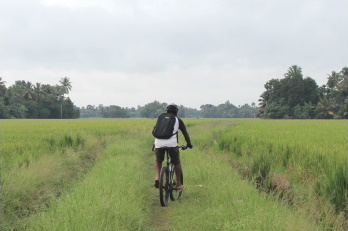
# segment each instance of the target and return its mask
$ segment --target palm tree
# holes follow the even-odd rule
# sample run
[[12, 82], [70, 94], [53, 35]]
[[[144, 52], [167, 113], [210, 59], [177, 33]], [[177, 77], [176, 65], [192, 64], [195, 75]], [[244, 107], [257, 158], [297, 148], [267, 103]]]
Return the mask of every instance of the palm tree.
[[64, 97], [65, 92], [65, 88], [63, 86], [57, 85], [55, 87], [54, 85], [53, 93], [56, 97], [56, 98], [60, 103], [60, 110], [61, 118], [62, 120], [63, 108], [63, 103], [65, 99], [65, 95]]
[[0, 77], [0, 97], [4, 95], [5, 95], [6, 86], [5, 85], [6, 82], [2, 80], [2, 77]]
[[63, 77], [65, 78], [61, 78], [60, 82], [61, 86], [59, 86], [61, 90], [59, 90], [58, 98], [61, 104], [61, 118], [62, 120], [63, 110], [63, 106], [64, 98], [65, 100], [64, 94], [69, 94], [69, 92], [72, 88], [72, 86], [69, 78], [67, 77]]
[[301, 77], [302, 79], [303, 74], [302, 76], [302, 71], [301, 67], [297, 66], [298, 65], [294, 65], [290, 67], [288, 71], [285, 75], [286, 78]]
[[327, 83], [328, 88], [333, 89], [331, 90], [335, 90], [340, 81], [340, 76], [337, 72], [333, 71], [331, 71], [333, 72], [329, 75]]
[[342, 67], [341, 74], [344, 76], [342, 77], [346, 77], [347, 79], [348, 75], [348, 67], [344, 67], [343, 69]]
[[0, 87], [5, 86], [5, 84], [6, 82], [2, 80], [2, 77], [0, 77]]
[[62, 77], [60, 81], [59, 81], [62, 87], [64, 87], [65, 92], [63, 93], [65, 94], [69, 94], [69, 92], [72, 88], [71, 82], [69, 78], [68, 77], [64, 77], [63, 79]]
[[340, 73], [340, 80], [341, 80], [337, 87], [339, 91], [340, 91], [345, 95], [343, 96], [347, 96], [348, 94], [348, 67], [344, 67]]
[[24, 99], [28, 101], [34, 99], [35, 95], [34, 97], [33, 87], [32, 83], [28, 81], [28, 82], [25, 83], [24, 88], [25, 86]]
[[336, 114], [333, 112], [333, 108], [334, 106], [331, 100], [328, 96], [324, 96], [320, 98], [317, 108], [318, 113], [319, 117], [319, 118], [326, 119], [331, 118]]
[[36, 84], [33, 88], [35, 94], [35, 98], [38, 103], [43, 96], [44, 92], [42, 89], [41, 84], [42, 83], [36, 83]]

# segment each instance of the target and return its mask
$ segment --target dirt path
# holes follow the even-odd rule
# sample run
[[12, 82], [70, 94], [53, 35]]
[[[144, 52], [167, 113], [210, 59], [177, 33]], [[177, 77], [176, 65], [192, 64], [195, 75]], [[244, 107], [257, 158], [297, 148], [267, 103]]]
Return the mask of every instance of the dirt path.
[[174, 229], [168, 225], [168, 221], [169, 217], [168, 212], [170, 210], [170, 206], [164, 207], [161, 206], [159, 200], [159, 194], [158, 190], [154, 189], [153, 192], [152, 199], [151, 197], [152, 203], [152, 208], [153, 216], [149, 225], [149, 230], [154, 231], [170, 231]]
[[[151, 195], [150, 193], [149, 199], [151, 202], [151, 208], [150, 212], [152, 213], [152, 217], [147, 228], [147, 230], [152, 231], [170, 231], [174, 229], [168, 225], [169, 213], [170, 209], [170, 205], [163, 207], [161, 206], [159, 196], [159, 190], [153, 187], [153, 181], [150, 182], [150, 183], [152, 187], [150, 190], [151, 190]], [[154, 162], [155, 158], [153, 153], [150, 153], [147, 157], [146, 163], [148, 164], [148, 168], [150, 173], [148, 175], [152, 177], [153, 177], [155, 173], [154, 166]]]

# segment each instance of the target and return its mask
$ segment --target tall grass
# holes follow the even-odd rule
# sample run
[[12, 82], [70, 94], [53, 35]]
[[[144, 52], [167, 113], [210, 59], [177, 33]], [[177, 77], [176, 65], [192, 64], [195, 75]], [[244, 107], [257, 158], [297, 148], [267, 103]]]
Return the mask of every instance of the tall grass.
[[3, 120], [1, 124], [1, 145], [0, 149], [1, 159], [1, 209], [0, 230], [6, 230], [21, 229], [23, 221], [31, 215], [48, 209], [51, 200], [62, 195], [70, 189], [75, 180], [82, 176], [102, 157], [103, 151], [108, 144], [116, 139], [127, 134], [131, 134], [142, 129], [140, 121], [134, 121], [133, 126], [129, 121], [121, 120]]
[[[226, 154], [226, 150], [235, 150], [239, 152], [239, 158], [248, 163], [250, 168], [244, 171], [267, 178], [275, 171], [273, 160], [268, 158], [268, 153], [276, 153], [278, 146], [257, 138], [243, 139], [242, 132], [232, 138], [238, 145], [232, 145], [228, 141], [231, 136], [229, 132], [247, 125], [239, 120], [186, 119], [186, 124], [194, 145], [194, 149], [181, 152], [186, 188], [182, 199], [176, 202], [170, 202], [168, 207], [162, 208], [159, 203], [158, 190], [153, 187], [154, 167], [154, 157], [151, 148], [153, 139], [151, 131], [155, 121], [148, 119], [92, 119], [90, 120], [9, 120], [2, 123], [3, 144], [1, 148], [3, 161], [2, 196], [2, 217], [1, 230], [328, 230], [315, 224], [315, 218], [306, 216], [306, 212], [290, 208], [284, 203], [278, 201], [273, 197], [259, 192], [249, 181], [241, 180], [237, 170], [230, 166], [238, 162]], [[283, 149], [288, 151], [288, 157], [280, 158], [278, 162], [297, 173], [294, 178], [305, 183], [306, 174], [304, 168], [293, 164], [296, 159], [290, 144]], [[257, 156], [255, 150], [263, 150], [263, 155]], [[185, 140], [180, 135], [181, 145]], [[323, 192], [323, 188], [316, 190]]]
[[[238, 173], [230, 164], [230, 157], [220, 152], [216, 151], [214, 143], [209, 144], [211, 145], [197, 147], [191, 150], [182, 151], [182, 161], [185, 180], [185, 189], [183, 197], [180, 201], [173, 203], [169, 203], [169, 207], [164, 212], [169, 219], [162, 219], [169, 224], [162, 230], [268, 230], [318, 230], [314, 220], [306, 219], [299, 213], [265, 194], [261, 194], [247, 181], [242, 181]], [[205, 136], [205, 140], [213, 140], [217, 137], [214, 131], [218, 127], [233, 129], [230, 125], [239, 121], [228, 120], [218, 122], [219, 126], [214, 121], [215, 127], [211, 123], [195, 127], [191, 131], [194, 142], [196, 137]], [[208, 128], [211, 132], [203, 132]]]
[[[292, 180], [291, 184], [294, 185], [292, 192], [294, 193], [296, 188], [295, 183], [311, 189], [316, 193], [314, 196], [330, 201], [335, 207], [338, 214], [341, 212], [348, 213], [348, 183], [347, 160], [347, 132], [346, 121], [306, 120], [244, 120], [239, 124], [222, 134], [219, 141], [220, 150], [226, 151], [241, 160], [250, 171], [244, 171], [245, 176], [262, 181], [267, 190], [271, 188], [272, 181], [272, 177], [277, 174], [283, 174], [287, 180]], [[337, 215], [341, 217], [345, 215]], [[294, 199], [292, 194], [291, 199]]]
[[229, 165], [224, 156], [217, 157], [215, 155], [204, 150], [195, 150], [191, 153], [183, 154], [185, 157], [184, 165], [186, 186], [182, 200], [178, 203], [170, 203], [169, 222], [174, 230], [282, 230], [318, 230], [314, 221], [303, 219], [300, 214], [275, 201], [275, 200], [263, 194], [259, 194], [257, 190], [246, 181], [241, 181], [237, 172]]
[[149, 184], [150, 173], [144, 164], [144, 159], [150, 151], [148, 142], [127, 136], [123, 136], [107, 148], [104, 158], [89, 172], [85, 178], [76, 185], [74, 192], [59, 200], [53, 202], [49, 212], [39, 214], [35, 217], [35, 221], [28, 230], [55, 230], [59, 231], [70, 230], [142, 230], [148, 223], [150, 218], [149, 214], [150, 206], [149, 193], [151, 192]]

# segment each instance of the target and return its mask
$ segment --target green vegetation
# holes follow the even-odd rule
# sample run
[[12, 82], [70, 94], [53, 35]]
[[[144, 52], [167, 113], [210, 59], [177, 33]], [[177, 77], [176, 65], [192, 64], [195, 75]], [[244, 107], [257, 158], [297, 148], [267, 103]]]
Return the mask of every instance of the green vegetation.
[[[53, 119], [62, 118], [66, 119], [77, 118], [156, 118], [166, 109], [167, 103], [162, 103], [155, 101], [136, 108], [121, 107], [116, 105], [104, 106], [101, 104], [98, 106], [88, 105], [85, 107], [77, 108], [67, 95], [72, 88], [72, 84], [67, 76], [60, 80], [59, 85], [52, 86], [48, 84], [43, 84], [39, 83], [33, 84], [28, 81], [17, 81], [11, 86], [7, 88], [4, 82], [0, 76], [0, 119], [47, 119], [45, 118]], [[183, 118], [195, 118], [199, 117], [210, 118], [254, 118], [258, 109], [253, 102], [251, 106], [247, 104], [238, 107], [228, 102], [215, 106], [210, 104], [202, 105], [200, 108], [201, 110], [186, 107], [182, 105], [179, 108], [179, 116]]]
[[300, 210], [311, 210], [310, 215], [332, 227], [341, 222], [348, 210], [348, 183], [347, 160], [347, 126], [346, 121], [312, 120], [251, 120], [240, 123], [227, 132], [223, 132], [218, 142], [220, 150], [227, 151], [233, 158], [233, 164], [246, 179], [254, 180], [260, 190], [275, 193]]
[[218, 156], [212, 153], [203, 150], [195, 150], [191, 153], [185, 154], [185, 166], [188, 166], [185, 173], [188, 177], [186, 182], [187, 186], [182, 199], [179, 203], [171, 204], [171, 208], [168, 212], [163, 210], [170, 219], [168, 220], [169, 226], [176, 230], [284, 230], [317, 230], [314, 220], [301, 218], [301, 214], [293, 210], [288, 208], [283, 204], [266, 195], [261, 195], [246, 181], [241, 181], [238, 174], [231, 166], [224, 155]]
[[[147, 118], [155, 118], [159, 116], [166, 109], [167, 103], [162, 103], [155, 101], [142, 106], [138, 106], [137, 108], [123, 108], [114, 105], [110, 106], [106, 106], [100, 105], [97, 107], [90, 105], [86, 107], [82, 107], [80, 110], [82, 118]], [[259, 109], [256, 106], [254, 102], [251, 105], [247, 104], [236, 106], [227, 101], [227, 102], [220, 104], [216, 106], [211, 104], [206, 104], [201, 106], [199, 110], [192, 108], [188, 108], [182, 105], [179, 106], [179, 117], [184, 118], [195, 118], [199, 117], [208, 118], [254, 118]]]
[[[260, 95], [259, 103], [259, 107], [254, 103], [235, 106], [235, 105], [227, 101], [216, 106], [211, 104], [207, 104], [201, 105], [199, 109], [190, 108], [180, 105], [179, 110], [179, 116], [182, 118], [253, 118], [257, 117], [275, 119], [348, 119], [348, 67], [344, 67], [340, 72], [333, 71], [329, 76], [326, 84], [319, 87], [314, 79], [310, 77], [303, 77], [302, 70], [298, 65], [292, 65], [282, 79], [270, 79], [264, 86], [266, 90]], [[70, 80], [66, 77], [61, 79], [59, 85], [51, 86], [47, 84], [36, 83], [35, 85], [28, 81], [16, 81], [15, 84], [7, 88], [4, 82], [0, 76], [0, 118], [6, 119], [11, 118], [86, 118], [153, 118], [157, 117], [165, 110], [167, 103], [163, 103], [156, 101], [147, 104], [136, 108], [121, 107], [116, 105], [104, 106], [101, 103], [99, 106], [89, 105], [78, 109], [69, 98], [65, 96], [72, 88]]]
[[126, 121], [103, 120], [1, 120], [1, 184], [2, 188], [1, 197], [1, 214], [3, 214], [1, 221], [2, 230], [9, 230], [16, 229], [23, 226], [26, 217], [41, 211], [45, 211], [53, 199], [60, 196], [73, 185], [75, 180], [83, 176], [101, 157], [105, 148], [118, 137], [138, 131], [139, 127], [137, 121], [130, 123]]
[[[132, 136], [122, 136], [106, 149], [103, 158], [85, 177], [82, 181], [78, 182], [72, 193], [61, 199], [52, 203], [51, 208], [48, 212], [37, 215], [35, 224], [27, 230], [55, 230], [59, 231], [68, 230], [142, 230], [149, 222], [149, 215], [151, 207], [151, 189], [147, 180], [151, 178], [148, 166], [144, 164], [144, 157], [149, 157], [150, 150], [146, 139], [133, 141]], [[149, 150], [145, 153], [141, 150]]]
[[17, 118], [40, 118], [38, 119], [47, 118], [65, 118], [67, 119], [79, 117], [79, 111], [70, 99], [71, 98], [65, 96], [71, 90], [72, 86], [69, 78], [65, 77], [61, 79], [59, 85], [52, 86], [48, 84], [43, 84], [39, 83], [33, 84], [28, 81], [17, 81], [10, 87], [6, 88], [5, 81], [4, 82], [0, 76], [0, 119]]
[[334, 71], [330, 74], [326, 85], [318, 87], [314, 79], [308, 77], [304, 78], [300, 67], [295, 65], [290, 67], [283, 79], [272, 79], [265, 84], [265, 90], [260, 97], [260, 110], [258, 115], [259, 117], [276, 119], [315, 119], [330, 119], [334, 118], [339, 119], [348, 119], [347, 107], [348, 97], [348, 67], [345, 67], [338, 73]]
[[180, 201], [169, 203], [168, 207], [160, 207], [157, 190], [152, 186], [154, 174], [154, 157], [151, 149], [153, 138], [150, 132], [155, 122], [151, 119], [88, 119], [83, 120], [1, 120], [1, 217], [0, 230], [231, 230], [344, 230], [344, 214], [347, 208], [338, 206], [336, 201], [343, 200], [343, 206], [347, 204], [347, 194], [341, 194], [340, 184], [347, 181], [346, 173], [335, 169], [346, 169], [341, 162], [346, 160], [344, 121], [282, 121], [211, 119], [186, 119], [185, 121], [196, 148], [181, 152], [186, 188]]

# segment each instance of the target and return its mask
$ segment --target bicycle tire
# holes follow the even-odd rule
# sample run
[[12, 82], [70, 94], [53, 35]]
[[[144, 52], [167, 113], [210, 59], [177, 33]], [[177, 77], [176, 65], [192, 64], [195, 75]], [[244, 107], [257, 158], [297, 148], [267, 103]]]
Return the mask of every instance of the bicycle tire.
[[[173, 180], [171, 185], [170, 194], [170, 199], [173, 201], [180, 199], [181, 195], [182, 197], [183, 190], [176, 190], [176, 184], [177, 180], [176, 179], [176, 175], [174, 171], [171, 171], [172, 177]], [[181, 182], [183, 182], [183, 174], [181, 171]]]
[[170, 192], [169, 194], [169, 176], [167, 167], [163, 167], [161, 170], [159, 183], [159, 187], [160, 203], [163, 206], [167, 206]]

